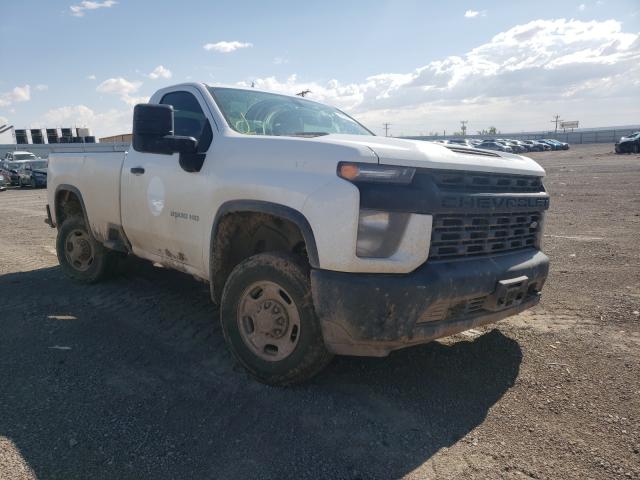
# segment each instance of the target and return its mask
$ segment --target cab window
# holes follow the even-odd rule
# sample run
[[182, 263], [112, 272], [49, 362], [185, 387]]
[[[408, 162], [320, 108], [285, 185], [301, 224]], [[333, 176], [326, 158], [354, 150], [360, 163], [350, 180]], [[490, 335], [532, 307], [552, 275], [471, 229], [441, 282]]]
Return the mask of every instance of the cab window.
[[183, 91], [167, 93], [162, 99], [160, 103], [163, 104], [172, 105], [174, 109], [174, 134], [194, 137], [198, 142], [197, 153], [203, 153], [208, 150], [212, 140], [212, 132], [210, 123], [201, 108], [197, 100], [191, 93]]

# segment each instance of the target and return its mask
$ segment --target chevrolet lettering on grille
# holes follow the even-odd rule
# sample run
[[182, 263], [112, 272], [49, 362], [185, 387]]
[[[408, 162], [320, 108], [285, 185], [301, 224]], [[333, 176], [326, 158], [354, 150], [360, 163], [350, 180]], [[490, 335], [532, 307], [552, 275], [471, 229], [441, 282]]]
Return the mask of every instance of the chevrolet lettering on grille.
[[467, 196], [446, 196], [442, 198], [442, 207], [449, 208], [470, 208], [493, 209], [498, 209], [529, 208], [546, 210], [549, 206], [549, 197], [512, 197], [490, 196], [485, 197]]

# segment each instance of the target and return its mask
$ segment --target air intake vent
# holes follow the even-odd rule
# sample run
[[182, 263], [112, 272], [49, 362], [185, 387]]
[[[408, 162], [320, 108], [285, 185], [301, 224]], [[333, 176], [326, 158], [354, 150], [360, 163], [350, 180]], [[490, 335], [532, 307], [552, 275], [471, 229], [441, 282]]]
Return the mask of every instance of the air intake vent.
[[418, 174], [428, 174], [434, 179], [436, 184], [443, 190], [471, 193], [482, 193], [486, 192], [495, 193], [509, 193], [513, 192], [522, 193], [538, 193], [546, 191], [543, 186], [541, 177], [520, 175], [447, 170], [423, 170]]
[[445, 146], [446, 148], [457, 153], [472, 155], [492, 157], [500, 157], [500, 155], [496, 153], [483, 150], [480, 150], [472, 148], [468, 148], [446, 145]]

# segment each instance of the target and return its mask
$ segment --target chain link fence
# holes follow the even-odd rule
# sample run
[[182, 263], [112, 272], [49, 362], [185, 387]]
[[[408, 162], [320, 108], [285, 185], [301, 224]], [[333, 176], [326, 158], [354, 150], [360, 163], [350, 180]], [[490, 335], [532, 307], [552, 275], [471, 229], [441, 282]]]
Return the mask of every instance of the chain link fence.
[[[494, 135], [468, 135], [464, 137], [470, 139], [504, 138], [524, 140], [554, 139], [571, 144], [613, 143], [617, 142], [621, 137], [630, 135], [640, 130], [640, 128], [633, 129], [616, 129], [592, 130], [561, 133], [563, 132], [519, 133], [498, 133]], [[440, 140], [445, 139], [462, 138], [459, 136], [446, 135], [448, 136], [413, 136], [401, 137], [406, 139], [427, 140]]]

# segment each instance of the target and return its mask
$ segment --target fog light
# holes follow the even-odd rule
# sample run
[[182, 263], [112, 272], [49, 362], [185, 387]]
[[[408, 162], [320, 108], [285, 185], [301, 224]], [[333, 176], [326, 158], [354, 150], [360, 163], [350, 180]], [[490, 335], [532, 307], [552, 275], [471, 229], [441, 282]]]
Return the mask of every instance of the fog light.
[[391, 256], [396, 252], [405, 231], [410, 215], [409, 213], [401, 213], [362, 209], [359, 214], [358, 231], [356, 249], [356, 255], [359, 257], [374, 258], [387, 258]]

